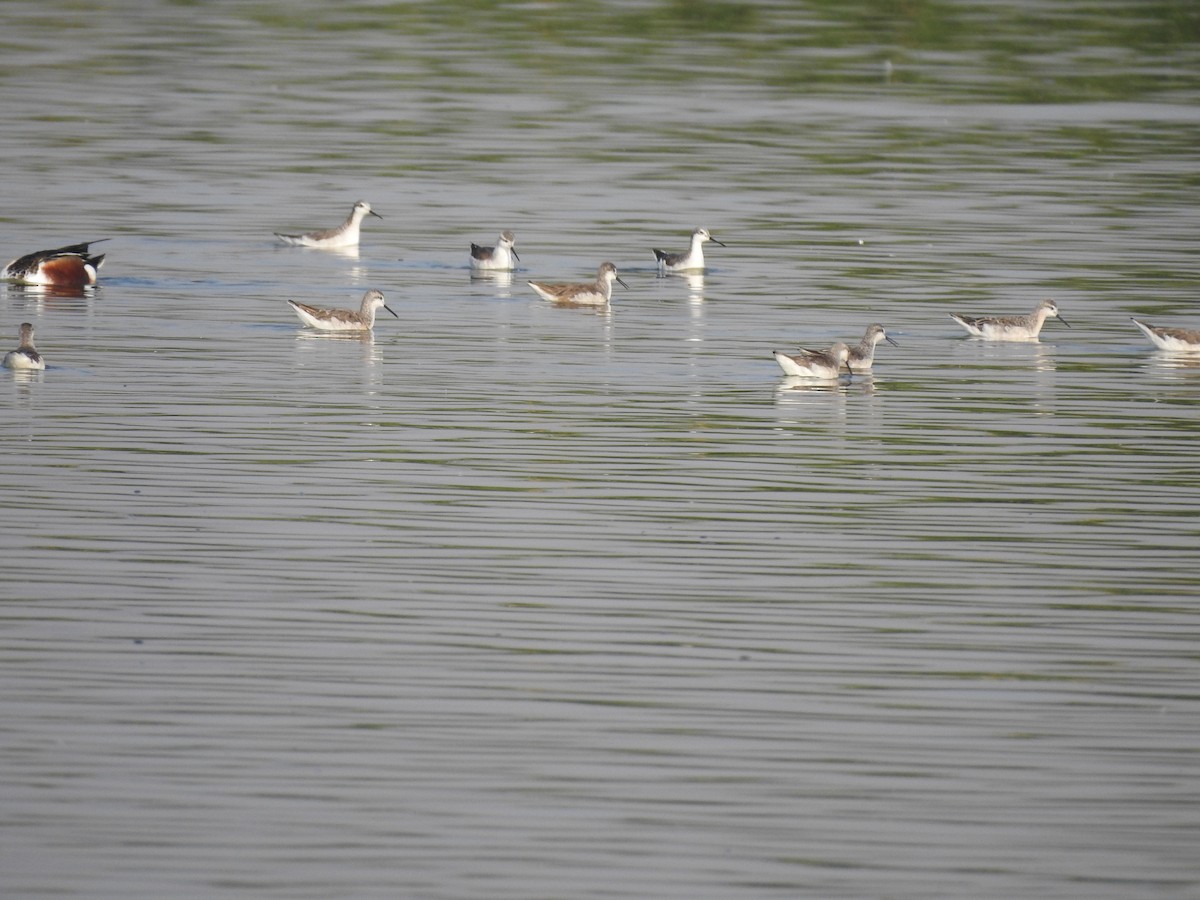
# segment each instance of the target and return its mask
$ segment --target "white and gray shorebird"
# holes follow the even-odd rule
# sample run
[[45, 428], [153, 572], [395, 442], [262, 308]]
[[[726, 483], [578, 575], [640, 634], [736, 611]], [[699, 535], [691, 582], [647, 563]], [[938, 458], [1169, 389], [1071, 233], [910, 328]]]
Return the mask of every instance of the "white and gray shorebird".
[[706, 228], [698, 227], [692, 232], [689, 249], [685, 252], [673, 253], [659, 249], [653, 249], [659, 268], [663, 271], [677, 272], [703, 270], [705, 265], [702, 247], [704, 242], [711, 241], [721, 246], [727, 246], [712, 236]]
[[375, 212], [367, 201], [359, 200], [354, 204], [347, 220], [339, 226], [329, 229], [298, 234], [275, 233], [285, 244], [326, 249], [356, 247], [359, 243], [361, 222], [368, 214], [383, 219], [379, 214]]
[[856, 373], [871, 372], [876, 345], [882, 341], [886, 341], [894, 346], [898, 346], [897, 342], [888, 335], [881, 324], [871, 324], [867, 329], [863, 338], [858, 345], [850, 348], [848, 358], [848, 366]]
[[835, 380], [839, 378], [841, 369], [844, 365], [852, 375], [856, 373], [849, 363], [850, 348], [843, 342], [837, 342], [828, 351], [804, 350], [799, 355], [790, 355], [776, 349], [772, 355], [787, 376], [827, 380]]
[[510, 271], [515, 268], [514, 261], [519, 261], [519, 257], [514, 249], [515, 241], [515, 234], [510, 230], [505, 230], [499, 236], [497, 244], [493, 247], [471, 244], [470, 261], [472, 269], [490, 271]]
[[1053, 316], [1069, 328], [1069, 324], [1061, 317], [1056, 302], [1051, 299], [1044, 299], [1031, 313], [1023, 315], [973, 317], [950, 313], [950, 316], [971, 334], [988, 340], [1007, 341], [1036, 341], [1047, 317]]
[[377, 290], [368, 290], [363, 296], [360, 310], [356, 312], [352, 310], [321, 308], [299, 303], [292, 300], [287, 301], [301, 321], [313, 328], [325, 331], [358, 332], [367, 332], [373, 329], [376, 309], [382, 308], [398, 318], [397, 314], [387, 306], [383, 293]]
[[34, 343], [34, 326], [27, 322], [19, 325], [19, 344], [16, 350], [8, 352], [0, 363], [3, 367], [15, 370], [44, 370], [46, 366], [43, 358], [36, 349]]
[[1200, 330], [1152, 325], [1131, 317], [1134, 323], [1150, 340], [1158, 349], [1170, 352], [1200, 352]]
[[551, 302], [566, 305], [582, 305], [599, 306], [606, 305], [610, 302], [613, 280], [628, 289], [628, 285], [619, 277], [616, 266], [611, 262], [606, 261], [599, 266], [596, 282], [587, 284], [569, 283], [548, 283], [529, 281], [529, 285], [538, 295]]
[[0, 272], [0, 278], [13, 280], [25, 284], [76, 288], [94, 285], [97, 280], [97, 274], [105, 258], [105, 254], [93, 254], [89, 252], [90, 244], [100, 241], [88, 241], [47, 250], [32, 252], [10, 262]]

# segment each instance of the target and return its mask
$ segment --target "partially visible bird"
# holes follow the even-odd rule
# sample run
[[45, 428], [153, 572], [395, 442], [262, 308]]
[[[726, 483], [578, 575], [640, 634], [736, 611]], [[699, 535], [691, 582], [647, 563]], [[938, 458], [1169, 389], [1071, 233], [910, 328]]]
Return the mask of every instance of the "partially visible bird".
[[1195, 352], [1200, 351], [1200, 330], [1196, 330], [1176, 327], [1155, 326], [1132, 318], [1133, 323], [1140, 328], [1157, 348], [1170, 352]]
[[92, 241], [73, 244], [58, 248], [30, 253], [10, 262], [0, 273], [0, 278], [14, 280], [25, 284], [68, 287], [81, 287], [96, 284], [97, 274], [105, 258], [104, 254], [96, 255], [89, 253], [90, 244], [101, 241]]
[[839, 379], [841, 368], [844, 364], [853, 376], [855, 370], [847, 363], [850, 351], [845, 342], [837, 342], [828, 351], [806, 350], [797, 355], [790, 355], [778, 350], [774, 351], [772, 355], [786, 375], [790, 376], [829, 380]]
[[863, 338], [858, 345], [850, 348], [847, 365], [852, 368], [855, 373], [871, 372], [876, 345], [882, 341], [886, 341], [894, 346], [898, 346], [897, 342], [888, 335], [881, 324], [871, 324], [867, 329]]

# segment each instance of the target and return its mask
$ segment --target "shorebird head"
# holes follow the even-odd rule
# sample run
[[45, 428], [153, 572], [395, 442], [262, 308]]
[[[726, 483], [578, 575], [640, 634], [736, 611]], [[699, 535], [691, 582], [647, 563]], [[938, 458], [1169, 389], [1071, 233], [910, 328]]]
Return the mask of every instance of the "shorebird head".
[[352, 214], [358, 214], [360, 218], [366, 215], [371, 215], [382, 219], [383, 217], [373, 210], [369, 202], [362, 200], [357, 200], [353, 206], [352, 210]]
[[599, 269], [599, 280], [609, 282], [615, 281], [619, 283], [628, 290], [628, 286], [619, 276], [616, 266], [611, 262], [606, 262], [602, 263]]
[[373, 311], [381, 308], [386, 310], [398, 319], [398, 315], [391, 308], [386, 305], [386, 300], [384, 295], [380, 290], [372, 289], [365, 294], [363, 300], [363, 308], [369, 308]]
[[886, 332], [884, 328], [881, 324], [873, 324], [868, 327], [866, 338], [873, 345], [878, 344], [882, 339], [895, 346], [900, 346]]
[[1053, 299], [1048, 298], [1041, 301], [1039, 305], [1039, 310], [1045, 310], [1047, 316], [1052, 316], [1058, 319], [1065, 326], [1069, 328], [1071, 327], [1061, 315], [1056, 303]]
[[708, 229], [700, 227], [693, 230], [693, 236], [697, 238], [702, 242], [711, 241], [721, 246], [727, 246], [719, 240], [712, 236]]

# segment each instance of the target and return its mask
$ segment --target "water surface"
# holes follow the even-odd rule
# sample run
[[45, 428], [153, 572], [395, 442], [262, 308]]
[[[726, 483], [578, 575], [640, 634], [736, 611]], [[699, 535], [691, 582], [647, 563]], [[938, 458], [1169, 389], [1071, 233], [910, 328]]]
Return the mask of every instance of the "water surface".
[[[0, 499], [5, 507], [0, 754], [0, 875], [6, 896], [515, 897], [1191, 897], [1199, 894], [1197, 788], [1198, 362], [1153, 351], [1128, 316], [1196, 327], [1200, 34], [1191, 4], [692, 4], [41, 4], [8, 2], [0, 74], [7, 116], [0, 239], [8, 253], [108, 237], [102, 285], [78, 297], [0, 286], [0, 335], [34, 321], [48, 371], [0, 378]], [[769, 351], [855, 339], [876, 320], [901, 344], [880, 346], [874, 373], [815, 388], [783, 380]], [[1053, 295], [1071, 328], [1051, 320], [1037, 344], [990, 344], [967, 338], [946, 313], [1024, 312]], [[353, 307], [374, 286], [395, 310], [368, 340], [312, 335], [283, 301]], [[607, 312], [549, 308], [523, 282], [586, 279], [608, 258], [628, 283]], [[277, 246], [272, 231], [335, 225], [361, 196], [377, 207], [356, 254]], [[704, 278], [656, 277], [650, 247], [680, 248], [701, 223], [729, 246], [710, 246]], [[514, 229], [523, 265], [513, 278], [471, 279], [465, 248]]]

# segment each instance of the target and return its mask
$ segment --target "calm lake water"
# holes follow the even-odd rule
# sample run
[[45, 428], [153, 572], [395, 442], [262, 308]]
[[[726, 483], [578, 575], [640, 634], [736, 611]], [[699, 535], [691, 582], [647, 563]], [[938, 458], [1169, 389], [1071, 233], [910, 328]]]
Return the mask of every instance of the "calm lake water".
[[[1158, 354], [1128, 319], [1200, 327], [1200, 19], [1192, 2], [653, 3], [598, 4], [129, 2], [3, 4], [0, 259], [70, 242], [108, 238], [101, 286], [78, 296], [0, 286], [0, 346], [31, 320], [50, 368], [33, 376], [0, 371], [0, 501], [6, 511], [0, 613], [0, 893], [7, 897], [822, 898], [1200, 898], [1200, 361]], [[857, 340], [870, 322], [882, 322], [900, 346], [880, 345], [874, 373], [815, 388], [782, 379], [770, 350]], [[373, 286], [390, 299], [372, 340], [314, 335], [295, 320], [284, 300], [352, 307]], [[946, 314], [1026, 312], [1047, 295], [1062, 308], [1036, 344], [989, 344], [967, 337]], [[607, 258], [627, 282], [607, 312], [549, 307], [524, 282], [590, 279]], [[279, 246], [271, 233], [336, 225], [360, 197], [376, 206], [356, 254]], [[682, 249], [695, 225], [713, 230], [705, 277], [657, 277], [650, 248]], [[514, 229], [522, 266], [513, 278], [472, 279], [466, 248]]]

